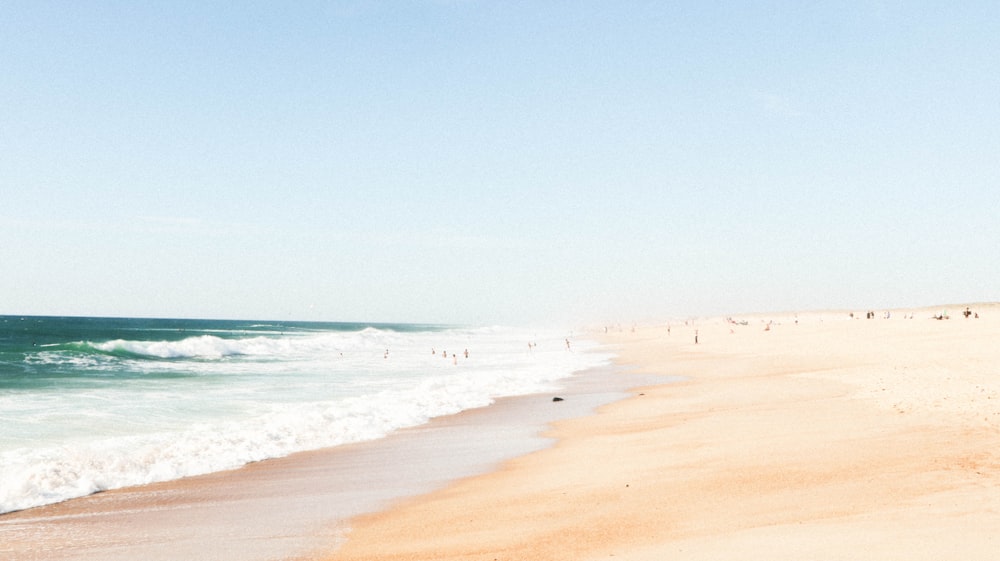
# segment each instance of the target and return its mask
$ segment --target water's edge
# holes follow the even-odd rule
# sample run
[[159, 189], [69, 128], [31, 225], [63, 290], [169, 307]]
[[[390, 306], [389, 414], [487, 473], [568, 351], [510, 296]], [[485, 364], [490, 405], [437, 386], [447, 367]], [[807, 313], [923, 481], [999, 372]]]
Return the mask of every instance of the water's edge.
[[241, 469], [162, 483], [111, 491], [43, 507], [0, 516], [0, 550], [6, 559], [21, 561], [74, 559], [110, 561], [139, 559], [166, 561], [186, 557], [220, 561], [268, 561], [305, 556], [314, 551], [331, 551], [343, 538], [349, 518], [389, 507], [397, 500], [436, 490], [456, 480], [496, 469], [502, 462], [549, 446], [552, 441], [541, 435], [552, 422], [592, 414], [598, 407], [628, 397], [629, 389], [671, 382], [669, 377], [634, 374], [619, 366], [609, 366], [582, 372], [561, 381], [559, 391], [500, 399], [493, 405], [431, 420], [426, 425], [405, 429], [378, 440], [295, 454], [289, 457], [250, 464]]

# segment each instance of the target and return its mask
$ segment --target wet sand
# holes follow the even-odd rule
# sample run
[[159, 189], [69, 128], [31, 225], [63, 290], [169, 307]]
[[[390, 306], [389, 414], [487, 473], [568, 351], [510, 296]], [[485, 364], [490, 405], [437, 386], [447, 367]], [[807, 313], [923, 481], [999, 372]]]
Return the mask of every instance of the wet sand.
[[[971, 306], [983, 317], [966, 319], [955, 306], [875, 313], [876, 319], [865, 319], [864, 309], [849, 320], [848, 311], [771, 315], [671, 323], [669, 334], [665, 322], [605, 337], [619, 349], [621, 361], [647, 373], [687, 376], [685, 382], [647, 387], [637, 396], [602, 407], [598, 415], [559, 422], [551, 433], [558, 444], [508, 461], [496, 472], [464, 479], [435, 492], [406, 500], [388, 510], [355, 518], [344, 543], [329, 547], [329, 560], [391, 560], [414, 559], [468, 560], [727, 559], [995, 559], [1000, 537], [1000, 305]], [[934, 320], [947, 308], [950, 320]]]
[[[0, 559], [7, 561], [113, 561], [197, 559], [201, 561], [265, 561], [311, 557], [314, 551], [327, 552], [342, 542], [348, 518], [389, 506], [400, 498], [429, 492], [455, 480], [495, 469], [501, 461], [544, 448], [552, 440], [539, 436], [548, 422], [591, 413], [598, 405], [623, 398], [627, 388], [650, 380], [610, 368], [580, 374], [564, 382], [564, 387], [553, 393], [501, 399], [495, 405], [434, 420], [427, 425], [404, 430], [384, 439], [255, 463], [237, 470], [174, 481], [111, 491], [44, 507], [0, 515]], [[552, 402], [553, 395], [564, 397], [564, 401]]]

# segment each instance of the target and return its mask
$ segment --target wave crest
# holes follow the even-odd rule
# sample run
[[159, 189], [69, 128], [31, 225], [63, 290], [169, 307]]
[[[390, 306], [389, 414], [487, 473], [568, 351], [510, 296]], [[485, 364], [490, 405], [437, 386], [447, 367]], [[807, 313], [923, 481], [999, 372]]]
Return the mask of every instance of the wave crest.
[[226, 339], [210, 335], [203, 335], [175, 341], [132, 341], [119, 339], [90, 345], [95, 349], [105, 353], [120, 355], [129, 355], [141, 357], [166, 359], [187, 358], [221, 358], [226, 356], [271, 354], [283, 346], [281, 341], [264, 337], [244, 339]]

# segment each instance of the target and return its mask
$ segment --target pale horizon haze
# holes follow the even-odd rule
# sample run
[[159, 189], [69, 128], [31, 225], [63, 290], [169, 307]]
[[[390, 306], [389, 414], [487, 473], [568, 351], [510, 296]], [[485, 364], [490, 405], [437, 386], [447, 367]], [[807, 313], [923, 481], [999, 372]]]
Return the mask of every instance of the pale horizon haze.
[[0, 2], [0, 314], [127, 316], [482, 324], [627, 321], [695, 315], [805, 309], [875, 309], [998, 300], [1000, 213], [1000, 2], [515, 2], [403, 0], [395, 2]]

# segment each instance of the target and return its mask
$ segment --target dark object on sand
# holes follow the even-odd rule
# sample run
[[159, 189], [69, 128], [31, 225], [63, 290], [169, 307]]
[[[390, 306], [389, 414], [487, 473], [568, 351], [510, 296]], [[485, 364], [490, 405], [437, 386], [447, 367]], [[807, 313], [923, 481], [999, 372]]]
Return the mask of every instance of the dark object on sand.
[[555, 402], [564, 401], [564, 399], [560, 397], [553, 397], [552, 401]]

